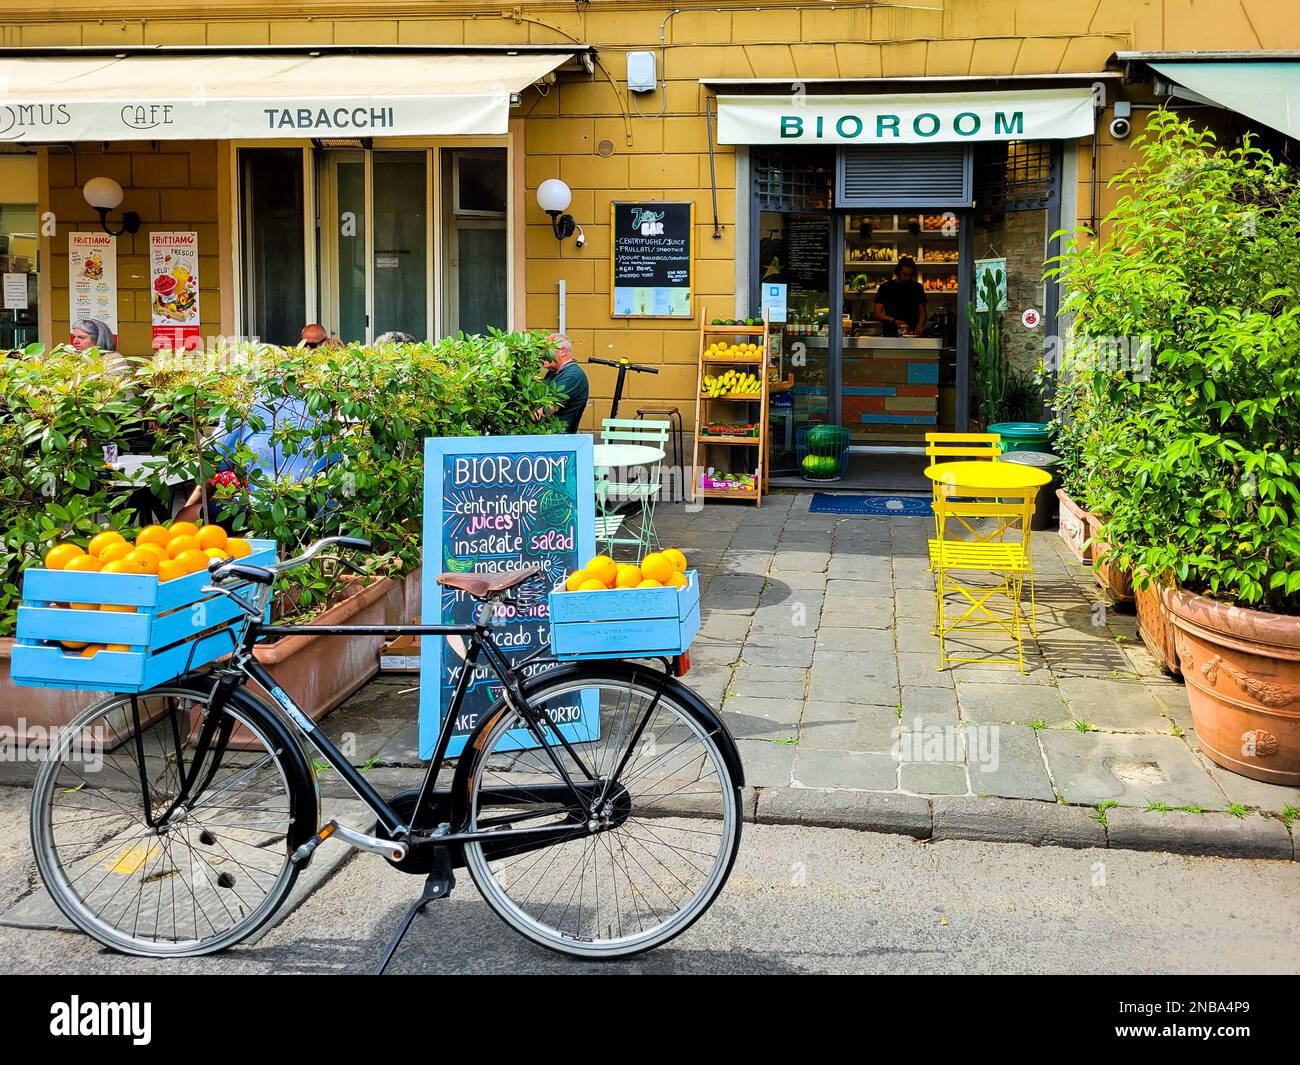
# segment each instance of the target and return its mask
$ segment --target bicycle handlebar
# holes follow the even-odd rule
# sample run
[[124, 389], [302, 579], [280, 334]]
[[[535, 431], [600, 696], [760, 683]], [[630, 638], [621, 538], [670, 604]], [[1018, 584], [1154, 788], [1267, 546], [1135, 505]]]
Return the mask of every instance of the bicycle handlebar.
[[358, 537], [335, 536], [323, 538], [313, 543], [301, 555], [265, 566], [249, 565], [236, 560], [215, 559], [209, 566], [209, 572], [215, 582], [232, 578], [268, 583], [263, 576], [267, 574], [273, 577], [305, 563], [327, 548], [335, 545], [350, 549], [367, 550], [371, 549], [371, 541]]
[[659, 368], [645, 366], [633, 363], [626, 359], [610, 360], [590, 357], [586, 360], [590, 364], [598, 364], [608, 366], [616, 369], [623, 368], [637, 372], [659, 373]]

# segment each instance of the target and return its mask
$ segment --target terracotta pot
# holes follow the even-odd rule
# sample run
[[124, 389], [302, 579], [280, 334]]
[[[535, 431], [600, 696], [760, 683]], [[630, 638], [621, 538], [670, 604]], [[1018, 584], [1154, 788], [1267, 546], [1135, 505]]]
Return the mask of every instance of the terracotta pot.
[[36, 687], [17, 686], [10, 680], [10, 663], [15, 640], [11, 638], [0, 638], [0, 727], [14, 729], [16, 742], [26, 745], [29, 730], [42, 729], [36, 736], [47, 736], [49, 729], [64, 726], [83, 709], [109, 696], [111, 693]]
[[1057, 489], [1055, 493], [1059, 501], [1059, 533], [1076, 560], [1083, 563], [1092, 562], [1092, 546], [1084, 546], [1089, 536], [1087, 519], [1089, 513], [1077, 504], [1065, 493], [1064, 489]]
[[[256, 657], [271, 673], [280, 685], [313, 720], [318, 720], [340, 704], [376, 674], [383, 637], [353, 637], [293, 635], [256, 649]], [[349, 598], [320, 614], [310, 623], [324, 625], [385, 625], [395, 582], [382, 577], [363, 589], [359, 586]]]
[[1161, 599], [1174, 625], [1177, 653], [1187, 685], [1194, 726], [1201, 749], [1217, 764], [1245, 776], [1277, 785], [1300, 786], [1300, 617], [1277, 615], [1221, 603], [1183, 590], [1161, 589]]
[[1134, 586], [1135, 605], [1139, 623], [1139, 633], [1144, 643], [1163, 670], [1177, 676], [1182, 675], [1176, 652], [1173, 625], [1163, 604], [1157, 584], [1153, 582], [1144, 589]]
[[1114, 606], [1122, 612], [1132, 612], [1135, 602], [1132, 577], [1117, 566], [1101, 561], [1104, 555], [1111, 550], [1111, 546], [1104, 538], [1104, 520], [1091, 512], [1085, 512], [1089, 537], [1092, 541], [1092, 561], [1097, 582], [1110, 593]]

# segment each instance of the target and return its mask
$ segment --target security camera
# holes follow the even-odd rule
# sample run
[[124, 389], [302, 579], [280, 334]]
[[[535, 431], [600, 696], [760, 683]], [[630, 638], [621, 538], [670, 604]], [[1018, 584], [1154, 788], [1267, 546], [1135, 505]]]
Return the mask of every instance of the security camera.
[[579, 226], [575, 239], [575, 243], [576, 247], [581, 248], [585, 246], [586, 240], [585, 233]]
[[1124, 140], [1130, 135], [1132, 128], [1131, 120], [1132, 110], [1132, 101], [1118, 100], [1114, 103], [1113, 118], [1108, 129], [1114, 140]]

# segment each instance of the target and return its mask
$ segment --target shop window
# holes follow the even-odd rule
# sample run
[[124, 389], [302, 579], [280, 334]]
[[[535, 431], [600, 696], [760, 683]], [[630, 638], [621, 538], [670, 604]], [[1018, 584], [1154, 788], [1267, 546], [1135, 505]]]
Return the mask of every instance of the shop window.
[[3, 288], [0, 292], [0, 349], [21, 348], [38, 341], [38, 235], [36, 206], [31, 204], [0, 204], [0, 274], [3, 280]]
[[1026, 210], [1048, 207], [1053, 191], [1052, 143], [1048, 141], [1013, 141], [981, 144], [976, 161], [976, 191], [978, 204], [982, 210], [996, 212]]
[[831, 202], [834, 157], [831, 150], [764, 148], [755, 150], [752, 159], [755, 194], [761, 211], [809, 211], [829, 209]]
[[443, 298], [443, 332], [448, 335], [485, 333], [489, 327], [507, 327], [509, 269], [507, 231], [507, 157], [505, 149], [447, 149], [442, 152], [443, 260], [445, 264]]
[[271, 343], [295, 344], [307, 319], [305, 282], [306, 240], [304, 209], [303, 151], [295, 148], [257, 148], [240, 150], [240, 202], [242, 206], [241, 267], [244, 332]]

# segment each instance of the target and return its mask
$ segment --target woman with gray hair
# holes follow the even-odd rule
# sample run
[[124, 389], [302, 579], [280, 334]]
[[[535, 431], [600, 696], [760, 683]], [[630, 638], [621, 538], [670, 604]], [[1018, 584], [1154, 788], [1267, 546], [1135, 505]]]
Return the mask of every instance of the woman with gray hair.
[[116, 352], [116, 344], [111, 328], [100, 319], [88, 318], [72, 322], [70, 343], [73, 348], [82, 353], [93, 346], [102, 352]]

